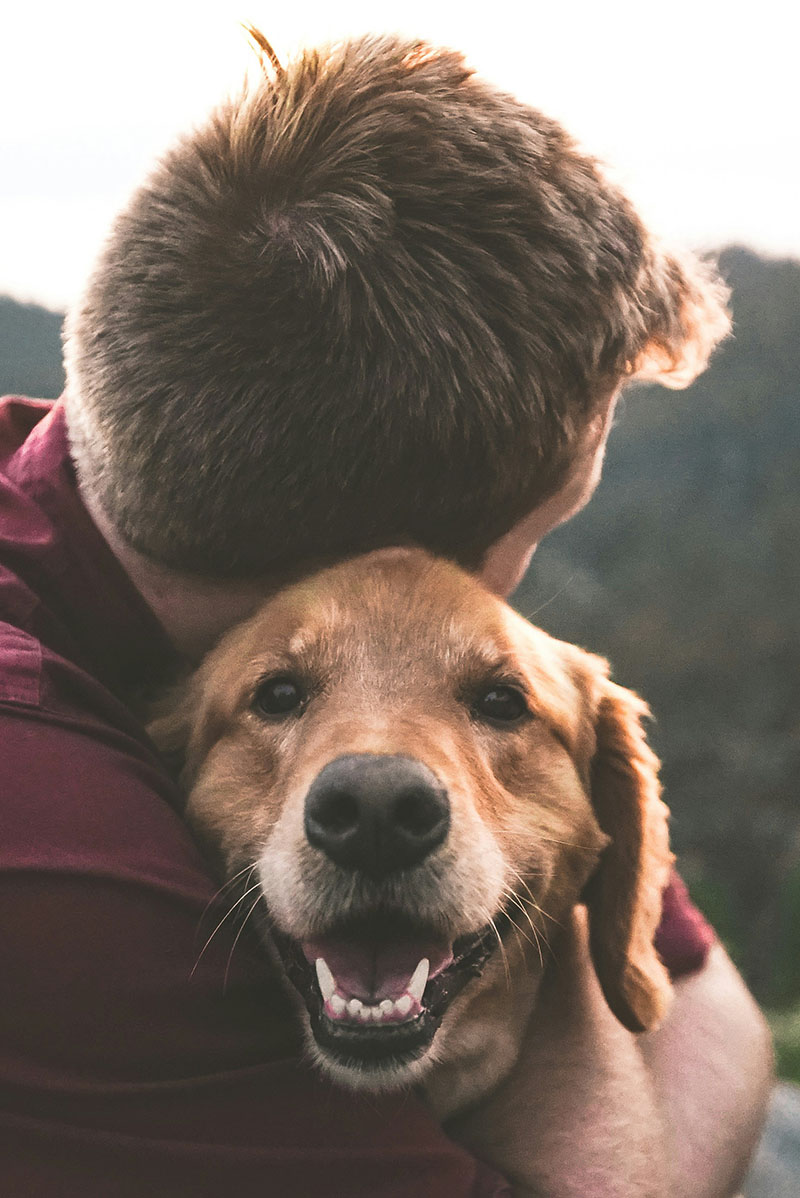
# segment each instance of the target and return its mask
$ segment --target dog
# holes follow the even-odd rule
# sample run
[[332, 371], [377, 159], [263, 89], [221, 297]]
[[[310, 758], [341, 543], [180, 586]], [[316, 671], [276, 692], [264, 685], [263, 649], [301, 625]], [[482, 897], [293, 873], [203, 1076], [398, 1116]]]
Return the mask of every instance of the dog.
[[652, 945], [670, 864], [667, 809], [660, 798], [656, 760], [641, 729], [647, 707], [635, 694], [610, 682], [605, 661], [537, 630], [458, 567], [416, 549], [377, 550], [306, 578], [271, 597], [251, 619], [230, 631], [152, 722], [151, 734], [164, 753], [182, 755], [188, 819], [229, 880], [259, 887], [254, 919], [295, 1000], [311, 1056], [320, 1068], [345, 1087], [375, 1090], [420, 1085], [443, 1120], [490, 1092], [514, 1064], [544, 973], [558, 959], [559, 932], [578, 903], [588, 909], [591, 956], [605, 1000], [617, 1019], [634, 1033], [655, 1028], [668, 1006], [671, 983]]

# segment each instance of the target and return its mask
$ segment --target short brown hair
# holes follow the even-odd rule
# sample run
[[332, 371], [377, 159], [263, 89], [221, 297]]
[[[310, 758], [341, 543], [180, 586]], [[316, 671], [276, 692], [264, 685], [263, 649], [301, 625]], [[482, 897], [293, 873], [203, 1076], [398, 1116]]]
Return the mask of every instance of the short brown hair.
[[557, 487], [578, 434], [618, 379], [648, 373], [685, 383], [698, 372], [727, 324], [720, 287], [702, 263], [661, 254], [627, 201], [554, 122], [473, 75], [458, 53], [391, 37], [367, 37], [306, 54], [227, 104], [166, 155], [118, 218], [79, 306], [67, 320], [67, 415], [80, 480], [134, 548], [167, 565], [207, 575], [254, 576], [304, 558], [324, 558], [393, 542], [415, 542], [472, 568], [490, 545]]

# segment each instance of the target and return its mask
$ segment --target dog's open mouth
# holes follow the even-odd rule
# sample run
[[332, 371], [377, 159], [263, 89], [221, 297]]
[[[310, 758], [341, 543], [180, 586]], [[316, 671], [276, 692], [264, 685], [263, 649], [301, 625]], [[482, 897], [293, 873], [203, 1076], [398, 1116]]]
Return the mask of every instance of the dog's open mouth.
[[361, 1070], [402, 1066], [422, 1055], [430, 1044], [450, 1003], [469, 981], [480, 974], [497, 941], [497, 932], [489, 926], [451, 942], [429, 928], [415, 926], [400, 916], [379, 915], [339, 924], [313, 940], [298, 941], [274, 929], [272, 934], [288, 976], [305, 1001], [310, 1016], [312, 1032], [318, 1045], [344, 1065]]

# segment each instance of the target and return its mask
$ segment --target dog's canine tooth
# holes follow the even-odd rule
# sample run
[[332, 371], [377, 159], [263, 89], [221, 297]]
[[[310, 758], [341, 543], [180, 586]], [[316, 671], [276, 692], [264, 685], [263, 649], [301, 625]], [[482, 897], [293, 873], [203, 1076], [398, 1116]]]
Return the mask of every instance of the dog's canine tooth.
[[399, 999], [395, 1003], [395, 1008], [398, 1013], [403, 1016], [407, 1015], [411, 1009], [414, 1000], [410, 994], [406, 993]]
[[408, 984], [407, 991], [413, 998], [420, 1002], [428, 979], [430, 964], [428, 958], [422, 958], [415, 970]]
[[331, 999], [335, 992], [336, 988], [336, 981], [324, 958], [318, 957], [315, 962], [316, 973], [323, 1001], [327, 1001]]
[[347, 1007], [347, 1002], [340, 994], [334, 993], [328, 1001], [334, 1014], [338, 1016], [344, 1013]]

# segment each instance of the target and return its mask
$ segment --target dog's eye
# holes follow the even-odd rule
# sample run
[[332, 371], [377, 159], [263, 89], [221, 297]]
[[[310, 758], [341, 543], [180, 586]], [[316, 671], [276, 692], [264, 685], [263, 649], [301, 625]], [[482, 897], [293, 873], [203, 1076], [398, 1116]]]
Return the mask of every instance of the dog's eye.
[[517, 722], [529, 713], [528, 705], [524, 696], [517, 688], [507, 685], [496, 685], [480, 695], [474, 705], [475, 714], [480, 718], [490, 722], [507, 724]]
[[260, 682], [255, 692], [253, 703], [254, 710], [259, 714], [275, 717], [297, 713], [305, 704], [307, 696], [302, 687], [292, 678], [284, 675], [266, 679]]

